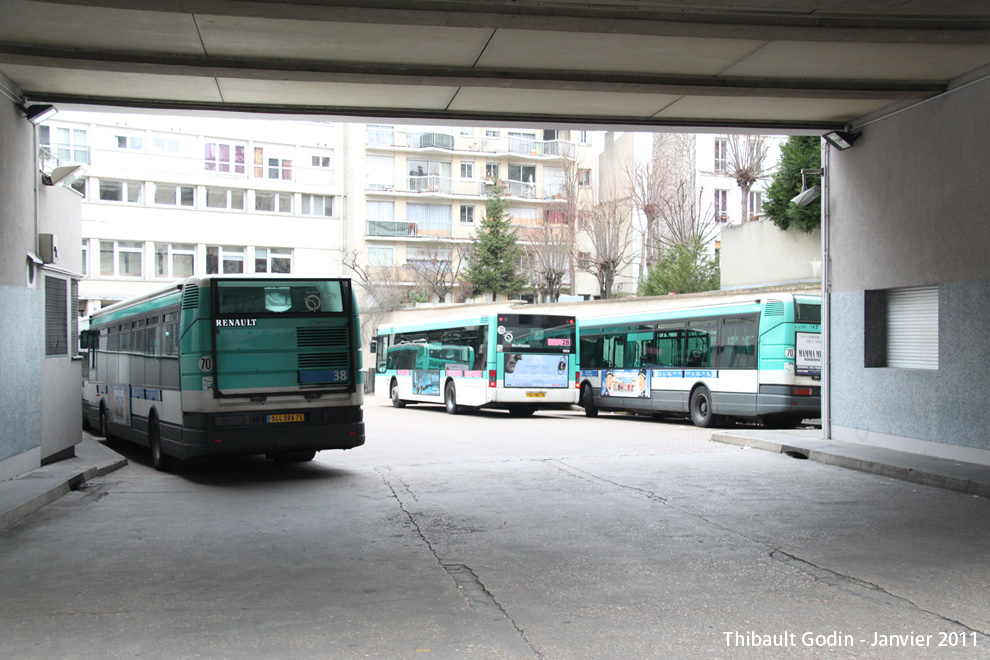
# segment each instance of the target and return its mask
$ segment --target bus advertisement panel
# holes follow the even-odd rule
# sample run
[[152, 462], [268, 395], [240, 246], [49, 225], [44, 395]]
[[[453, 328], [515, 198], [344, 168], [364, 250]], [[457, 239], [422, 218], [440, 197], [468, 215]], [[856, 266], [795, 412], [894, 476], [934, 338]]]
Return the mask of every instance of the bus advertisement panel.
[[442, 403], [450, 414], [477, 408], [502, 408], [515, 415], [528, 415], [541, 408], [568, 408], [577, 401], [577, 329], [574, 317], [547, 315], [518, 314], [506, 310], [502, 313], [481, 314], [468, 311], [462, 316], [445, 321], [380, 325], [373, 345], [376, 356], [375, 395], [390, 397], [394, 406], [402, 407], [409, 403]]
[[182, 460], [211, 455], [265, 454], [276, 460], [311, 460], [319, 450], [353, 448], [365, 442], [359, 320], [349, 280], [240, 276], [193, 277], [150, 294], [110, 306], [92, 315], [82, 341], [90, 353], [83, 384], [83, 419], [105, 435], [110, 434], [150, 447], [155, 468], [167, 470]]
[[600, 409], [652, 414], [666, 412], [688, 414], [697, 426], [708, 427], [723, 419], [751, 419], [776, 427], [790, 427], [821, 416], [821, 355], [820, 296], [777, 294], [762, 301], [743, 296], [733, 300], [724, 296], [658, 305], [656, 310], [621, 316], [580, 319], [581, 404], [588, 416], [595, 417]]

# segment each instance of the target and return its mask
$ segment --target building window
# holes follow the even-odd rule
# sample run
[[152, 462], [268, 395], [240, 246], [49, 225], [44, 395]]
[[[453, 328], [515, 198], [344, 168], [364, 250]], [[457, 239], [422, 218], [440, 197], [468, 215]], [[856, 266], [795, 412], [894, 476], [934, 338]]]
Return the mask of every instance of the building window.
[[459, 127], [459, 134], [462, 136], [473, 136], [475, 131], [474, 127]]
[[591, 133], [588, 131], [579, 131], [579, 143], [582, 145], [591, 145]]
[[244, 272], [244, 247], [238, 246], [212, 246], [208, 245], [206, 249], [207, 269], [207, 274], [239, 274]]
[[259, 247], [255, 249], [255, 273], [291, 273], [292, 255], [292, 250], [284, 248], [263, 248]]
[[39, 128], [39, 143], [46, 148], [56, 158], [63, 163], [77, 163], [90, 164], [89, 148], [87, 141], [87, 131], [82, 129], [56, 128], [54, 145], [51, 140], [51, 127], [42, 124]]
[[266, 159], [264, 152], [264, 148], [256, 146], [254, 160], [254, 178], [266, 178], [280, 180], [293, 180], [292, 172], [293, 162], [291, 159], [283, 159], [269, 155]]
[[474, 215], [475, 207], [472, 205], [460, 205], [460, 223], [474, 223]]
[[206, 192], [206, 208], [237, 210], [245, 211], [245, 190], [214, 188], [207, 187]]
[[189, 244], [171, 244], [155, 243], [155, 277], [175, 279], [189, 277], [195, 274], [195, 245]]
[[749, 194], [749, 221], [758, 221], [762, 215], [762, 192], [758, 191], [751, 191]]
[[143, 184], [138, 182], [131, 182], [108, 180], [101, 179], [99, 183], [100, 189], [100, 201], [122, 202], [136, 204], [143, 204]]
[[460, 177], [463, 179], [474, 179], [474, 163], [472, 162], [462, 161], [460, 164]]
[[154, 136], [152, 139], [152, 150], [159, 153], [176, 154], [180, 154], [180, 143], [178, 138], [167, 137], [163, 136]]
[[292, 213], [292, 193], [277, 193], [271, 192], [255, 191], [255, 210], [257, 211], [288, 214]]
[[591, 252], [578, 252], [578, 268], [584, 270], [589, 269], [592, 265]]
[[714, 209], [716, 222], [728, 222], [728, 190], [714, 190]]
[[408, 182], [408, 190], [418, 192], [438, 192], [451, 193], [451, 172], [452, 166], [450, 162], [419, 160], [408, 160], [409, 175]]
[[485, 137], [494, 138], [500, 138], [500, 129], [496, 128], [485, 128]]
[[114, 138], [115, 140], [116, 148], [124, 150], [143, 150], [143, 137], [133, 136], [118, 135]]
[[938, 286], [866, 291], [864, 314], [865, 325], [864, 366], [924, 370], [939, 370], [939, 309]]
[[367, 165], [368, 179], [367, 188], [370, 190], [381, 190], [390, 191], [394, 189], [394, 158], [390, 156], [368, 156], [366, 161]]
[[181, 186], [170, 184], [159, 184], [155, 183], [155, 189], [154, 202], [158, 205], [163, 205], [191, 207], [195, 207], [195, 188], [191, 186]]
[[142, 277], [143, 243], [136, 241], [112, 241], [100, 240], [100, 275], [108, 277], [127, 277], [138, 278]]
[[367, 220], [372, 221], [389, 221], [394, 220], [394, 203], [390, 201], [376, 201], [368, 200], [366, 206]]
[[368, 134], [368, 144], [394, 145], [394, 127], [390, 125], [381, 125], [369, 124], [367, 128]]
[[578, 169], [578, 185], [581, 187], [591, 187], [591, 169]]
[[246, 146], [221, 142], [210, 141], [205, 143], [204, 167], [206, 171], [228, 174], [242, 175], [246, 174]]
[[725, 172], [728, 168], [728, 157], [727, 153], [728, 147], [728, 140], [724, 139], [716, 139], [714, 143], [714, 168], [716, 172]]
[[492, 181], [497, 181], [499, 178], [499, 163], [486, 163], [486, 168], [485, 179]]
[[82, 250], [82, 273], [84, 277], [89, 277], [89, 240], [84, 238], [83, 237], [81, 246]]
[[380, 247], [368, 246], [367, 250], [368, 266], [389, 266], [394, 265], [394, 247]]
[[556, 225], [566, 224], [566, 215], [564, 211], [558, 210], [548, 210], [544, 210], [544, 223], [547, 224], [558, 224]]
[[333, 216], [333, 197], [316, 195], [303, 194], [301, 197], [301, 215], [307, 215], [329, 217]]
[[68, 355], [69, 344], [68, 337], [68, 296], [66, 280], [57, 277], [45, 276], [45, 356]]
[[332, 157], [328, 156], [324, 156], [312, 155], [311, 160], [312, 167], [317, 168], [324, 168], [328, 169], [332, 168]]

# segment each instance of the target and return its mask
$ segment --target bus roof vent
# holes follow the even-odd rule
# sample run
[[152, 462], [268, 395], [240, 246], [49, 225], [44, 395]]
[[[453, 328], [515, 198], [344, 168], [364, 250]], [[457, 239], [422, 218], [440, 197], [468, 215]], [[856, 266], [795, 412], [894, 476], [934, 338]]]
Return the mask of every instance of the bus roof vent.
[[784, 305], [783, 301], [777, 300], [767, 300], [765, 307], [765, 316], [784, 316]]
[[184, 287], [182, 298], [182, 304], [181, 306], [183, 310], [195, 309], [199, 306], [200, 287], [195, 286]]

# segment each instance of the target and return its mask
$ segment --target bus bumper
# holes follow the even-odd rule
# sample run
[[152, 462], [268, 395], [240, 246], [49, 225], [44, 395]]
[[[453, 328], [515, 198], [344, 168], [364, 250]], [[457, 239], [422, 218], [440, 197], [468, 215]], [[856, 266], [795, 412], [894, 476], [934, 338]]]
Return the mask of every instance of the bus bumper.
[[[184, 414], [184, 427], [174, 435], [163, 429], [163, 451], [182, 460], [206, 456], [226, 456], [314, 451], [334, 449], [350, 449], [365, 444], [365, 426], [363, 420], [363, 410], [358, 407], [297, 410], [276, 410], [225, 415]], [[267, 422], [274, 415], [304, 412], [306, 419], [301, 422]]]
[[821, 403], [820, 388], [814, 387], [812, 395], [793, 395], [791, 386], [772, 386], [762, 385], [757, 398], [757, 416], [775, 416], [780, 415], [795, 416], [799, 415], [803, 418], [819, 418], [821, 414]]

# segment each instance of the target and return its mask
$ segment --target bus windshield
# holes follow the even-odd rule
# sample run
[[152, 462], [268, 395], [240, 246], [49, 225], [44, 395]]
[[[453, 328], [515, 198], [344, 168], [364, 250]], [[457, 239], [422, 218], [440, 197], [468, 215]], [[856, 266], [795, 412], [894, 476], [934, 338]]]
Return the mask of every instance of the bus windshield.
[[530, 352], [571, 354], [576, 350], [575, 327], [574, 317], [543, 315], [527, 315], [499, 314], [498, 331], [499, 341], [505, 351], [523, 353]]
[[286, 280], [268, 281], [236, 280], [217, 280], [217, 303], [216, 312], [218, 316], [231, 315], [306, 314], [341, 314], [344, 310], [344, 294], [342, 282], [338, 280]]

